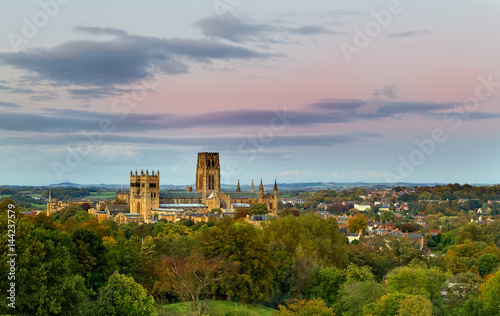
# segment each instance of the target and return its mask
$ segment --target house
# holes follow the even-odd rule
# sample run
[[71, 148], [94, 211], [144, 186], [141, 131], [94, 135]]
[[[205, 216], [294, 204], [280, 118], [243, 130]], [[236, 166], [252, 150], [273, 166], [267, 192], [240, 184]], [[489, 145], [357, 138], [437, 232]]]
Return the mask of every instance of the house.
[[360, 211], [367, 211], [371, 209], [371, 205], [367, 204], [354, 204], [354, 208], [359, 210]]
[[119, 214], [120, 213], [130, 213], [130, 211], [128, 205], [108, 205], [105, 207], [105, 211], [111, 216], [115, 216]]

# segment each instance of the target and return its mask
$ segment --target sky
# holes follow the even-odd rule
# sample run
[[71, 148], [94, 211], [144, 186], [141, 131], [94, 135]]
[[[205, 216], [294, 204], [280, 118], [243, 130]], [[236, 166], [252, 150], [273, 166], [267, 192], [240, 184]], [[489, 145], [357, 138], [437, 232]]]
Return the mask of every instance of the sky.
[[500, 81], [500, 41], [496, 30], [500, 29], [500, 1], [420, 0], [299, 1], [223, 0], [121, 1], [42, 0], [38, 1], [0, 1], [0, 40], [0, 185], [47, 185], [66, 181], [84, 184], [127, 184], [130, 170], [161, 170], [161, 184], [194, 184], [197, 152], [220, 152], [222, 184], [247, 183], [263, 179], [264, 183], [327, 182], [499, 183]]

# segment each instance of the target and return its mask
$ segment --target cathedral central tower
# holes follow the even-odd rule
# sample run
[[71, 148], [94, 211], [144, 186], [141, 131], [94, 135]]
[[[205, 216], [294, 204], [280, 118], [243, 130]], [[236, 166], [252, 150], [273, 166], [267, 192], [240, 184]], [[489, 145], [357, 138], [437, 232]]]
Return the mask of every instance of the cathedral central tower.
[[204, 198], [208, 197], [212, 192], [220, 192], [220, 174], [219, 153], [203, 152], [205, 153], [198, 153], [197, 169], [196, 174], [196, 191], [201, 192], [203, 197]]

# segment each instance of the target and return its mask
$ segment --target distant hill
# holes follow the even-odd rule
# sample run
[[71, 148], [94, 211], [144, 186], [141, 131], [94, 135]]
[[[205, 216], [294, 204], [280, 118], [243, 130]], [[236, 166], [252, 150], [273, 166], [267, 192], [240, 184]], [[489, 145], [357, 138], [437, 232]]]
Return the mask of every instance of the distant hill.
[[63, 183], [55, 184], [48, 185], [48, 187], [56, 187], [60, 188], [71, 187], [81, 187], [81, 185], [75, 183], [67, 182], [61, 182]]
[[[405, 183], [401, 182], [397, 183], [385, 183], [355, 182], [315, 182], [293, 183], [278, 183], [279, 191], [305, 190], [310, 191], [330, 189], [342, 190], [356, 187], [375, 188], [390, 188], [398, 186], [404, 186], [409, 188], [417, 186], [425, 186], [446, 185], [449, 183]], [[0, 188], [22, 188], [33, 187], [56, 188], [71, 188], [98, 189], [118, 190], [129, 191], [129, 184], [80, 184], [69, 182], [61, 182], [63, 183], [53, 184], [46, 186], [17, 186], [2, 185]], [[160, 190], [185, 190], [187, 186], [195, 187], [195, 184], [189, 184], [185, 185], [161, 185]], [[222, 190], [229, 191], [236, 191], [236, 185], [232, 184], [222, 184], [221, 186]], [[271, 191], [273, 189], [274, 183], [265, 183], [263, 188], [267, 191]], [[250, 191], [250, 185], [240, 183], [241, 191]], [[493, 184], [470, 184], [473, 186], [490, 186]], [[261, 183], [254, 183], [255, 190], [258, 191], [259, 185]]]

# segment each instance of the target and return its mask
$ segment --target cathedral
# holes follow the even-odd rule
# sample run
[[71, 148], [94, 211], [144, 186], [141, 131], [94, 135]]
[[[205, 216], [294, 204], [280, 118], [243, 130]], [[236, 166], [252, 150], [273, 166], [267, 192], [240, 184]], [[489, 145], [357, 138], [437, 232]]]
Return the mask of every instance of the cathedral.
[[160, 172], [152, 172], [130, 173], [130, 187], [129, 204], [131, 213], [139, 213], [145, 221], [150, 220], [155, 213], [162, 214], [162, 213], [189, 212], [208, 213], [213, 209], [232, 210], [238, 206], [247, 207], [253, 203], [262, 203], [266, 205], [270, 213], [277, 214], [278, 208], [278, 190], [276, 180], [272, 194], [264, 191], [262, 179], [257, 193], [254, 188], [253, 181], [249, 192], [241, 192], [239, 181], [235, 191], [221, 191], [219, 153], [204, 152], [198, 154], [196, 171], [195, 190], [189, 186], [184, 191], [159, 191], [159, 182]]

